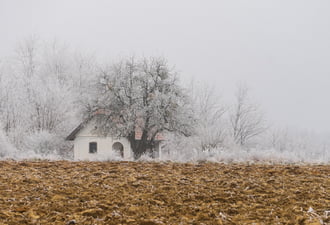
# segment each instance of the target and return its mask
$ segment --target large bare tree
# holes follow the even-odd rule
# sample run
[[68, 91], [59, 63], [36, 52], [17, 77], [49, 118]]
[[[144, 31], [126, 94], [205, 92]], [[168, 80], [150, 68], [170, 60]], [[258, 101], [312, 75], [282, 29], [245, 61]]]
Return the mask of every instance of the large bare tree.
[[[97, 110], [103, 110], [105, 112], [99, 121], [100, 127], [100, 131], [105, 134], [110, 134], [129, 138], [134, 154], [135, 158], [138, 158], [148, 150], [154, 148], [158, 136], [165, 132], [178, 132], [188, 136], [191, 132], [192, 120], [192, 114], [189, 108], [189, 101], [183, 90], [179, 85], [176, 73], [169, 67], [164, 59], [160, 58], [155, 58], [135, 60], [134, 58], [130, 58], [111, 65], [101, 73], [99, 82], [96, 87], [98, 91], [96, 98], [95, 105], [88, 110], [90, 117]], [[140, 132], [140, 137], [136, 139], [136, 132]]]

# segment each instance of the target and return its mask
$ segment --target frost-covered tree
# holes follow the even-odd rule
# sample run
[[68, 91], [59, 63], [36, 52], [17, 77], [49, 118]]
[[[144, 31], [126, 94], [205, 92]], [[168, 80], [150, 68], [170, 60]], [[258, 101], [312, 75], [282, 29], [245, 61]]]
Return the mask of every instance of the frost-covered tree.
[[[154, 58], [137, 60], [130, 58], [114, 64], [103, 70], [100, 76], [100, 80], [95, 88], [98, 90], [94, 104], [87, 109], [91, 117], [96, 110], [104, 110], [103, 116], [98, 120], [100, 125], [100, 131], [104, 134], [110, 133], [113, 135], [127, 137], [130, 141], [135, 157], [138, 158], [147, 151], [153, 149], [157, 140], [157, 136], [164, 134], [164, 132], [174, 132], [186, 135], [190, 135], [192, 128], [192, 113], [189, 100], [183, 88], [180, 87], [176, 74], [167, 64], [165, 60], [160, 58]], [[136, 136], [138, 132], [141, 136], [138, 141]]]
[[49, 43], [43, 43], [35, 38], [30, 38], [21, 42], [16, 49], [14, 57], [6, 59], [0, 69], [0, 122], [2, 122], [4, 131], [13, 145], [18, 149], [23, 151], [28, 150], [43, 154], [64, 152], [68, 147], [64, 139], [67, 135], [80, 119], [78, 112], [82, 109], [81, 99], [85, 96], [83, 93], [88, 93], [89, 84], [95, 72], [96, 65], [91, 57], [78, 53], [73, 52], [66, 46], [57, 41]]
[[264, 132], [266, 129], [264, 117], [258, 106], [259, 105], [254, 104], [249, 101], [248, 88], [244, 86], [239, 86], [236, 95], [236, 101], [230, 113], [230, 122], [233, 138], [236, 143], [240, 145], [245, 145], [248, 141]]
[[16, 49], [16, 59], [18, 62], [18, 64], [16, 64], [19, 68], [19, 69], [23, 76], [27, 78], [31, 78], [37, 72], [39, 63], [38, 60], [40, 43], [36, 37], [29, 37], [20, 43]]
[[222, 147], [223, 144], [226, 137], [226, 127], [224, 119], [225, 114], [227, 111], [226, 107], [222, 104], [221, 99], [215, 94], [214, 89], [207, 86], [193, 86], [192, 89], [193, 104], [194, 112], [196, 120], [196, 125], [194, 128], [194, 134], [193, 138], [197, 145], [197, 147], [203, 151], [209, 150]]

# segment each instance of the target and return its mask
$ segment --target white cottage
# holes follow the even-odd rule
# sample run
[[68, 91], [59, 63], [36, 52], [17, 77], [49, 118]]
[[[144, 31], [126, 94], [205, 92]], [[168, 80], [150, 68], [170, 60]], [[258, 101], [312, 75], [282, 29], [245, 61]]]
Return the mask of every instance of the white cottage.
[[[95, 132], [96, 124], [95, 118], [91, 120], [86, 121], [78, 126], [65, 140], [74, 141], [74, 146], [73, 150], [74, 160], [105, 160], [113, 158], [114, 156], [121, 157], [125, 160], [130, 160], [134, 159], [134, 154], [131, 148], [130, 142], [127, 138], [123, 137], [103, 136]], [[161, 142], [163, 139], [160, 135], [156, 138], [157, 142], [155, 149], [154, 148], [152, 157], [160, 157], [161, 146]], [[139, 132], [137, 132], [136, 135], [137, 141], [139, 138]]]

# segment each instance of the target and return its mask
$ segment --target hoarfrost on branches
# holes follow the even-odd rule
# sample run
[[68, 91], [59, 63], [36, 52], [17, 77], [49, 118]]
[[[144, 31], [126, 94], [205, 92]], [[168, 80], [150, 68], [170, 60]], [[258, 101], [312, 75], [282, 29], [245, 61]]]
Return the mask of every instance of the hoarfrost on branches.
[[[70, 150], [69, 144], [64, 141], [64, 138], [81, 119], [78, 113], [82, 109], [80, 101], [83, 92], [88, 93], [83, 90], [88, 88], [88, 83], [93, 77], [92, 59], [88, 57], [78, 56], [64, 45], [56, 41], [49, 43], [41, 43], [37, 38], [30, 38], [19, 44], [14, 57], [7, 60], [1, 68], [0, 77], [0, 120], [5, 134], [13, 145], [21, 152], [26, 152], [34, 146], [33, 152], [47, 154], [65, 154]], [[43, 151], [39, 148], [43, 146]]]
[[258, 106], [249, 102], [248, 95], [248, 88], [244, 86], [239, 86], [236, 95], [236, 101], [230, 115], [230, 121], [232, 132], [233, 140], [238, 144], [242, 146], [246, 145], [248, 141], [257, 136], [261, 134], [266, 131], [265, 123], [263, 115]]
[[[235, 102], [226, 103], [208, 86], [183, 88], [178, 79], [178, 75], [163, 58], [127, 58], [121, 61], [101, 67], [92, 56], [79, 52], [74, 52], [66, 45], [58, 41], [44, 42], [32, 37], [19, 44], [13, 57], [0, 60], [0, 158], [47, 158], [51, 159], [70, 158], [72, 143], [66, 142], [65, 137], [83, 120], [99, 111], [99, 132], [103, 135], [110, 133], [117, 136], [124, 136], [130, 139], [136, 158], [143, 156], [143, 160], [148, 160], [148, 150], [152, 150], [161, 136], [165, 138], [162, 147], [161, 160], [188, 161], [242, 162], [246, 161], [265, 162], [299, 162], [330, 163], [330, 135], [303, 131], [290, 128], [272, 127], [268, 125], [259, 105], [253, 104], [247, 88], [241, 85], [237, 91]], [[135, 137], [136, 131], [140, 136], [138, 141]], [[111, 160], [119, 160], [117, 156], [112, 156]], [[102, 160], [102, 155], [94, 160]]]
[[227, 132], [228, 134], [225, 119], [227, 108], [222, 102], [220, 97], [216, 95], [213, 88], [203, 85], [205, 86], [193, 86], [191, 96], [193, 104], [194, 113], [196, 120], [193, 139], [197, 146], [203, 151], [224, 147], [223, 146], [226, 138]]
[[[95, 112], [102, 110], [104, 113], [98, 116], [99, 130], [104, 134], [110, 133], [113, 135], [127, 137], [130, 141], [135, 157], [138, 158], [147, 151], [153, 149], [158, 141], [157, 137], [167, 132], [178, 133], [188, 136], [190, 135], [193, 116], [188, 97], [185, 93], [184, 89], [179, 86], [176, 74], [167, 64], [165, 60], [161, 58], [139, 59], [130, 58], [113, 64], [102, 70], [100, 75], [98, 85], [94, 88], [98, 91], [95, 96], [94, 105], [88, 105], [87, 110], [90, 116], [94, 116]], [[141, 132], [139, 140], [136, 139], [136, 132]]]

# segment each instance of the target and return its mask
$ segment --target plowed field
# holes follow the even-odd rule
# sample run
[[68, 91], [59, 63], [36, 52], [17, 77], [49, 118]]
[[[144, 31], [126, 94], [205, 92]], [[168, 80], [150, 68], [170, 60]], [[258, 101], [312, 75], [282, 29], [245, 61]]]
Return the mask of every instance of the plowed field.
[[246, 165], [230, 165], [206, 163], [196, 164], [117, 162], [23, 162], [1, 161], [0, 166], [0, 224], [124, 224], [142, 224], [146, 225], [161, 224], [330, 224], [330, 166]]

